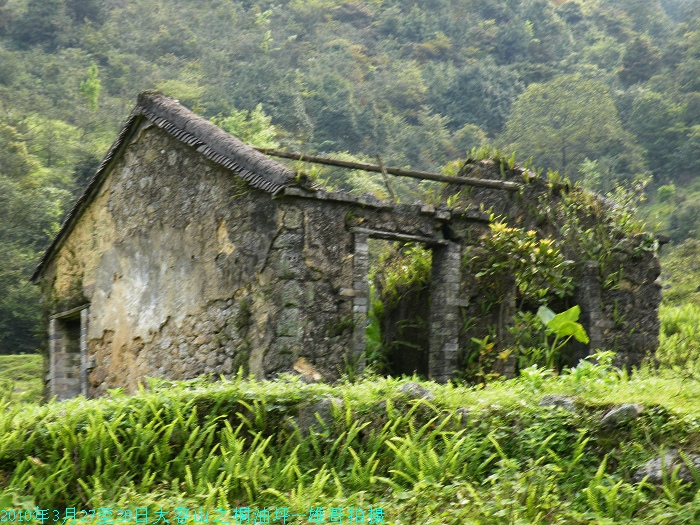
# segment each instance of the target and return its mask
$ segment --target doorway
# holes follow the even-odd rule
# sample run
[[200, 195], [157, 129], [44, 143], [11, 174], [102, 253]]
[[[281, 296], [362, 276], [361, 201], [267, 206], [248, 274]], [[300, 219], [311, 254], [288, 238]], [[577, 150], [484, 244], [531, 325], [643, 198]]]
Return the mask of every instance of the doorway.
[[[366, 334], [370, 305], [369, 264], [369, 238], [417, 244], [429, 249], [431, 253], [430, 276], [426, 291], [413, 300], [428, 302], [419, 307], [424, 324], [417, 323], [410, 307], [406, 309], [408, 320], [401, 332], [410, 337], [418, 330], [423, 332], [418, 340], [400, 339], [394, 350], [389, 352], [392, 361], [387, 368], [395, 374], [410, 374], [416, 372], [436, 381], [445, 382], [451, 378], [457, 367], [459, 328], [460, 249], [458, 244], [442, 239], [362, 228], [353, 228], [355, 244], [353, 288], [355, 292], [353, 308], [355, 323], [353, 348], [356, 355], [364, 355], [367, 341]], [[398, 315], [396, 324], [401, 322], [401, 315]]]
[[87, 328], [89, 305], [84, 305], [77, 308], [57, 314], [51, 317], [49, 325], [50, 347], [48, 385], [48, 393], [50, 399], [56, 396], [59, 401], [76, 397], [81, 394], [87, 395]]

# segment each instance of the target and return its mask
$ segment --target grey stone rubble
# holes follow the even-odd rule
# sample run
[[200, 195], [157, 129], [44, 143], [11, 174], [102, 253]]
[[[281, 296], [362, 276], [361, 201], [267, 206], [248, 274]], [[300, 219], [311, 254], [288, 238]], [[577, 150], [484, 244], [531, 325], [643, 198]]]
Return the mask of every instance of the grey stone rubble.
[[549, 407], [560, 408], [566, 410], [570, 412], [576, 412], [576, 406], [573, 398], [570, 396], [555, 394], [548, 394], [543, 396], [538, 405], [544, 407]]
[[420, 384], [413, 382], [409, 382], [404, 384], [399, 387], [399, 392], [407, 396], [412, 399], [420, 399], [431, 400], [435, 399], [434, 394]]
[[344, 406], [343, 399], [332, 397], [328, 397], [311, 404], [302, 404], [299, 409], [297, 424], [302, 436], [307, 436], [312, 430], [318, 433], [322, 432], [326, 428], [332, 428], [335, 419], [335, 415], [341, 411]]
[[626, 403], [628, 404], [623, 404], [607, 412], [601, 420], [601, 426], [608, 428], [614, 428], [640, 416], [644, 411], [644, 407], [638, 404]]
[[462, 406], [455, 411], [455, 418], [459, 423], [461, 428], [463, 429], [467, 428], [470, 420], [471, 414], [471, 410]]
[[[632, 478], [635, 483], [639, 483], [645, 478], [652, 484], [658, 485], [663, 484], [664, 472], [669, 480], [673, 471], [679, 467], [678, 478], [686, 482], [691, 482], [695, 479], [690, 470], [677, 449], [669, 449], [659, 456], [648, 461], [634, 473]], [[696, 471], [696, 474], [700, 474], [700, 455], [696, 454], [687, 454], [686, 458]]]

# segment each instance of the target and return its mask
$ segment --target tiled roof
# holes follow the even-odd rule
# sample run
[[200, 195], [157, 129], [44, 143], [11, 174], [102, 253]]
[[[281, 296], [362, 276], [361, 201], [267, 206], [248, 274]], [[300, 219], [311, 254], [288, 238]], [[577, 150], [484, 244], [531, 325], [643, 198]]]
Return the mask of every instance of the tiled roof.
[[67, 215], [59, 231], [43, 255], [31, 278], [33, 282], [37, 281], [45, 267], [68, 235], [77, 221], [95, 197], [114, 158], [120, 155], [127, 138], [139, 123], [145, 118], [180, 141], [194, 148], [205, 157], [227, 168], [246, 181], [253, 187], [274, 194], [295, 183], [296, 177], [295, 172], [254, 149], [203, 118], [196, 115], [173, 99], [156, 92], [144, 92], [139, 95], [137, 104], [85, 190]]

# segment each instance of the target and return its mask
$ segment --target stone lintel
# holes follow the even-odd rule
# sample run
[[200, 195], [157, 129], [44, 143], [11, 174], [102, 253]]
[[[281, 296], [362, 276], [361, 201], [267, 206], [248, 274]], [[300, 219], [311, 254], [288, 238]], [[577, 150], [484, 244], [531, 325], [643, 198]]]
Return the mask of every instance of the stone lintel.
[[442, 239], [432, 237], [410, 234], [363, 228], [355, 227], [350, 230], [353, 233], [365, 234], [369, 237], [395, 241], [408, 242], [419, 242], [428, 245], [447, 245], [449, 241]]

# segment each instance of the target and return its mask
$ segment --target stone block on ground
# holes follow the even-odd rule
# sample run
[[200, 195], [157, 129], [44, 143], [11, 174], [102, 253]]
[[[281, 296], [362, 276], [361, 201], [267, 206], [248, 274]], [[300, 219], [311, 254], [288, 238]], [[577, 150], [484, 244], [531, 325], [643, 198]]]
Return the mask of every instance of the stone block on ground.
[[622, 424], [637, 418], [644, 412], [644, 406], [637, 404], [627, 403], [619, 406], [607, 412], [602, 418], [601, 423], [602, 427], [613, 428], [619, 426]]
[[[635, 472], [632, 479], [635, 483], [639, 483], [645, 478], [652, 484], [659, 485], [663, 483], [664, 471], [669, 478], [674, 470], [679, 466], [678, 478], [686, 482], [692, 482], [694, 478], [690, 470], [677, 449], [670, 449], [662, 455], [652, 459], [647, 462]], [[696, 454], [687, 454], [687, 458], [697, 471], [700, 471], [700, 455]]]
[[328, 397], [313, 403], [300, 406], [297, 423], [302, 436], [308, 436], [312, 430], [318, 433], [322, 432], [326, 428], [332, 427], [335, 419], [335, 412], [342, 410], [344, 404], [342, 399], [332, 397]]
[[435, 397], [429, 390], [419, 384], [415, 382], [408, 382], [403, 385], [398, 389], [400, 393], [404, 394], [412, 399], [420, 399], [433, 400]]
[[543, 396], [538, 405], [543, 407], [547, 407], [560, 408], [568, 411], [574, 413], [576, 412], [576, 408], [574, 400], [571, 396], [562, 395], [558, 394], [548, 394]]

